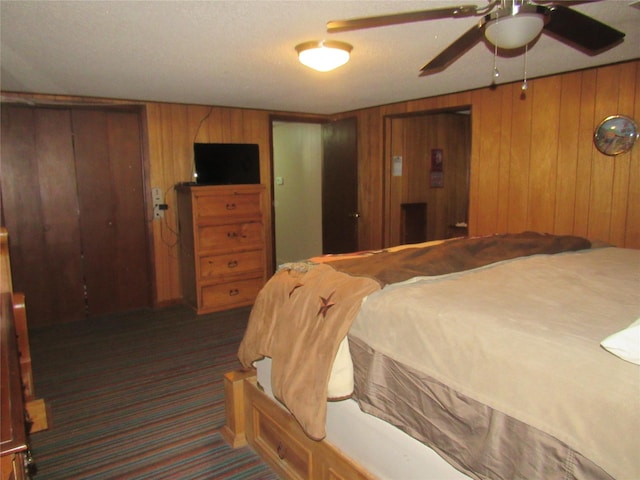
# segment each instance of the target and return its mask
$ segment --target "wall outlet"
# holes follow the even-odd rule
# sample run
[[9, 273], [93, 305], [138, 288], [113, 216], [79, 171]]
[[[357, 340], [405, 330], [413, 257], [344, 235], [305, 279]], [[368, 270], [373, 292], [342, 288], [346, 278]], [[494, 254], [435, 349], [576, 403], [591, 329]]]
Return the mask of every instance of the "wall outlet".
[[153, 211], [154, 219], [162, 219], [164, 216], [164, 210], [166, 210], [166, 205], [163, 204], [162, 190], [158, 187], [153, 187], [152, 191]]

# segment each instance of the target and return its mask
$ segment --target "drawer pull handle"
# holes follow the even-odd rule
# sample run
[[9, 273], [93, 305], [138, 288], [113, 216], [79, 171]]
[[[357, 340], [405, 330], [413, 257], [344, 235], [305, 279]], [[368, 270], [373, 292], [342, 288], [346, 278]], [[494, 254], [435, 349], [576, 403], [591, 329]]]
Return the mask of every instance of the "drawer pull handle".
[[236, 260], [230, 260], [227, 265], [229, 269], [236, 268], [238, 265], [238, 261]]
[[236, 296], [240, 294], [240, 293], [239, 289], [231, 289], [229, 292], [229, 296]]
[[240, 238], [245, 239], [247, 238], [247, 234], [245, 233], [232, 232], [228, 232], [227, 235], [228, 238]]
[[283, 442], [279, 442], [277, 448], [277, 454], [280, 459], [280, 460], [284, 460], [286, 456], [287, 451], [286, 447], [281, 443]]
[[236, 204], [234, 203], [227, 203], [226, 205], [226, 209], [228, 210], [232, 210], [236, 209]]

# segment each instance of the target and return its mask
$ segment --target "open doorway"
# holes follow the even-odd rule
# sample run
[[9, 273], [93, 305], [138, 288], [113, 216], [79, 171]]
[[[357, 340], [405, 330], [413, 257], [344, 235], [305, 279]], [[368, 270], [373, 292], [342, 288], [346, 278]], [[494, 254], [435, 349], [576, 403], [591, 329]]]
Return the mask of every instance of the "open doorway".
[[277, 265], [328, 253], [334, 254], [358, 251], [358, 220], [357, 141], [357, 123], [354, 117], [332, 121], [297, 121], [293, 119], [272, 119], [273, 180], [274, 256]]
[[272, 121], [274, 194], [275, 252], [276, 265], [308, 258], [322, 254], [322, 135], [321, 124], [280, 121]]
[[385, 245], [390, 246], [405, 243], [413, 243], [468, 235], [469, 176], [471, 143], [471, 111], [469, 106], [437, 111], [414, 112], [404, 115], [386, 117], [385, 122], [385, 140], [387, 147], [385, 155], [385, 217], [386, 221], [385, 236]]

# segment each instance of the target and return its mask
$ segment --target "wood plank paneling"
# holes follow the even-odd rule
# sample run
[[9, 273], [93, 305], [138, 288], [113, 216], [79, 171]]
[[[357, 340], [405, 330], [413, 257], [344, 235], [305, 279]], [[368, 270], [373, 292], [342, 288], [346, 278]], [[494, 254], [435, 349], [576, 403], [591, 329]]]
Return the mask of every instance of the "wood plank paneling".
[[[531, 139], [532, 103], [522, 96], [522, 92], [519, 84], [505, 85], [505, 88], [510, 88], [513, 108], [511, 115], [504, 120], [501, 128], [506, 128], [507, 121], [511, 126], [510, 153], [509, 157], [510, 167], [510, 176], [508, 196], [505, 200], [508, 204], [507, 232], [516, 232], [526, 230], [528, 223], [528, 211], [529, 185], [531, 158]], [[476, 234], [490, 233], [490, 230], [483, 229], [479, 224], [477, 229], [474, 225], [470, 225], [470, 231]], [[536, 83], [529, 81], [529, 90], [527, 95], [535, 95]], [[472, 169], [474, 163], [472, 159]]]
[[[616, 158], [603, 155], [594, 148], [591, 153], [592, 163], [592, 179], [598, 179], [590, 182], [589, 211], [589, 216], [587, 234], [589, 238], [608, 241], [611, 222], [613, 186], [613, 175]], [[618, 92], [619, 68], [605, 67], [597, 70], [596, 83], [596, 90], [594, 114], [594, 126], [602, 119], [618, 111]]]
[[561, 77], [548, 77], [536, 82], [534, 94], [530, 100], [532, 104], [531, 164], [536, 167], [531, 169], [528, 204], [528, 224], [530, 229], [545, 232], [552, 231], [555, 217], [555, 200], [558, 156], [560, 96], [561, 92]]
[[[614, 165], [613, 180], [611, 217], [609, 241], [615, 244], [623, 244], [625, 240], [624, 233], [627, 226], [627, 206], [631, 188], [630, 181], [632, 166], [632, 154], [637, 154], [638, 148], [635, 148], [632, 152], [616, 157]], [[618, 82], [619, 86], [618, 107], [618, 112], [633, 118], [635, 114], [630, 107], [636, 104], [636, 93], [633, 88], [637, 81], [635, 65], [631, 64], [624, 64], [618, 69], [619, 77]]]
[[[511, 89], [502, 88], [500, 99], [501, 106], [499, 119], [501, 125], [499, 142], [500, 148], [499, 156], [500, 162], [498, 181], [498, 196], [503, 199], [508, 198], [510, 185], [511, 164], [510, 159], [511, 141], [512, 129], [518, 126], [511, 123], [511, 112], [513, 108], [513, 98]], [[508, 203], [503, 200], [498, 205], [495, 232], [504, 232], [508, 230], [509, 214], [509, 208]]]
[[[576, 111], [576, 115], [579, 119], [578, 160], [576, 178], [575, 217], [573, 231], [575, 235], [587, 236], [588, 232], [589, 217], [590, 187], [592, 172], [593, 156], [596, 150], [591, 139], [595, 126], [594, 113], [595, 103], [597, 70], [582, 72], [580, 108]], [[587, 137], [591, 140], [586, 141]]]
[[472, 185], [477, 189], [478, 203], [475, 211], [476, 215], [474, 224], [481, 230], [495, 231], [497, 227], [497, 222], [499, 207], [499, 198], [498, 191], [500, 166], [501, 136], [489, 132], [501, 132], [495, 127], [502, 124], [500, 99], [502, 93], [497, 89], [491, 90], [474, 92], [472, 111], [472, 121], [478, 123], [479, 132], [478, 136], [472, 138], [472, 143], [478, 143], [478, 157], [472, 157], [471, 174], [475, 181]]
[[[624, 155], [630, 155], [630, 160], [628, 184], [629, 185], [628, 196], [626, 200], [627, 215], [624, 233], [616, 234], [616, 237], [624, 235], [624, 241], [619, 245], [625, 245], [635, 248], [640, 248], [640, 146], [636, 145], [632, 150]], [[640, 117], [640, 61], [633, 64], [635, 75], [634, 89], [632, 94], [630, 93], [628, 98], [625, 97], [625, 102], [624, 106], [618, 108], [624, 108], [627, 113], [638, 121]]]
[[568, 234], [573, 231], [575, 211], [578, 155], [579, 141], [579, 130], [580, 118], [575, 113], [579, 111], [581, 94], [581, 73], [573, 73], [561, 77], [561, 103], [558, 118], [558, 124], [562, 131], [558, 139], [556, 195], [563, 202], [556, 202], [555, 209], [555, 224], [553, 230], [560, 234]]

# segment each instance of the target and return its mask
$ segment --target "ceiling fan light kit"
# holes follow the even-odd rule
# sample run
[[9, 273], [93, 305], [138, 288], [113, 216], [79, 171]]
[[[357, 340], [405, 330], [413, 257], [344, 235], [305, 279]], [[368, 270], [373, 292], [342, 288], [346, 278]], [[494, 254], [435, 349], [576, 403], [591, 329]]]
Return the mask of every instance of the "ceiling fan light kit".
[[350, 53], [353, 48], [349, 43], [337, 41], [309, 41], [298, 45], [294, 48], [298, 53], [298, 59], [304, 65], [321, 72], [327, 72], [335, 69], [347, 63], [350, 58]]
[[487, 17], [496, 17], [487, 21], [485, 29], [485, 36], [490, 43], [502, 49], [514, 49], [524, 47], [534, 40], [543, 30], [545, 23], [545, 18], [542, 14], [536, 13], [521, 13], [517, 15], [511, 15], [501, 18], [497, 15], [491, 14]]

